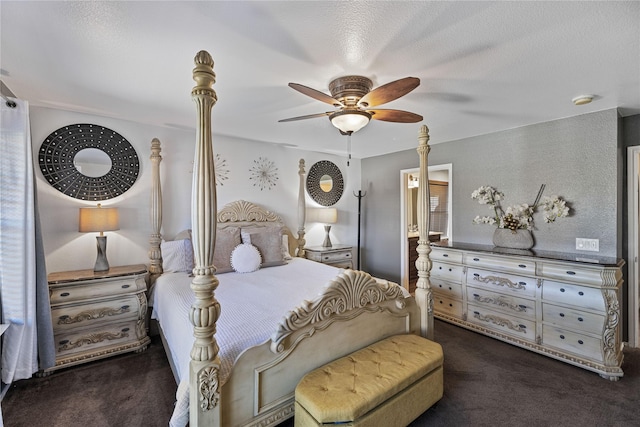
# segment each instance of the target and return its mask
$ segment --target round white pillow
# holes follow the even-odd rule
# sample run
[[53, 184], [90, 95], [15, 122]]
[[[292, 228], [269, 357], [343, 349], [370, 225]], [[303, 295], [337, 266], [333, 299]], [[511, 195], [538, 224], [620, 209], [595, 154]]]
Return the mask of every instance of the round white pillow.
[[260, 268], [261, 260], [261, 256], [257, 248], [250, 244], [244, 243], [246, 244], [241, 244], [235, 247], [231, 254], [231, 265], [236, 272], [241, 273], [247, 273], [256, 271]]

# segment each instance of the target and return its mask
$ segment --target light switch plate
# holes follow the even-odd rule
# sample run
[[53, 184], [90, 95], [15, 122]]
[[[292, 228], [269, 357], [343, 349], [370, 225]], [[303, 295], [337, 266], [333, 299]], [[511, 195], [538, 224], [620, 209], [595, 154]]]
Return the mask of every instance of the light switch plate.
[[598, 252], [599, 250], [599, 239], [576, 238], [576, 250], [587, 251], [591, 251]]

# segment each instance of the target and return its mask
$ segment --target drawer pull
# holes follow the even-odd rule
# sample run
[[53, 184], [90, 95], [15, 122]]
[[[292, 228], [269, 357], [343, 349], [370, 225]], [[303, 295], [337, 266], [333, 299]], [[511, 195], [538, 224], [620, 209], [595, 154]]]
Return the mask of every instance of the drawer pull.
[[70, 295], [68, 292], [64, 292], [59, 295], [62, 297], [66, 297]]
[[564, 340], [565, 338], [565, 336], [564, 335], [560, 335], [560, 338]]
[[452, 290], [452, 287], [449, 287], [449, 290]]
[[526, 325], [522, 324], [519, 324], [519, 327], [523, 329], [526, 329]]
[[449, 269], [450, 273], [452, 270], [450, 267]]
[[479, 294], [475, 293], [472, 295], [476, 298], [479, 298]]
[[452, 307], [453, 307], [452, 303], [450, 303], [449, 306]]
[[519, 307], [520, 309], [525, 310], [526, 310], [527, 306], [525, 305], [520, 304]]
[[130, 287], [130, 285], [126, 284], [124, 285], [122, 285], [122, 289], [126, 289]]
[[439, 266], [439, 269], [442, 270], [442, 268], [443, 267]]
[[560, 288], [560, 292], [563, 292], [564, 294], [565, 290], [564, 288]]
[[121, 308], [121, 310], [125, 311], [129, 309], [129, 305], [123, 305]]
[[128, 332], [129, 330], [129, 328], [124, 328], [120, 331], [124, 332]]
[[576, 319], [580, 322], [583, 322], [584, 321], [582, 317], [578, 317], [578, 319]]
[[329, 259], [329, 256], [325, 256], [324, 259], [327, 260]]
[[473, 258], [473, 261], [480, 261], [480, 259], [478, 258]]
[[442, 288], [442, 286], [443, 285], [439, 284], [439, 287]]
[[474, 311], [475, 316], [476, 315], [480, 315], [481, 314], [477, 311]]
[[522, 286], [526, 286], [526, 282], [518, 282], [518, 284]]
[[64, 345], [70, 342], [68, 341], [70, 340], [61, 340], [60, 342], [59, 340], [59, 345]]
[[69, 317], [68, 315], [63, 315], [59, 317], [59, 320], [64, 321], [70, 318]]
[[519, 264], [518, 267], [522, 268], [526, 268], [527, 266], [523, 264]]
[[473, 277], [480, 277], [480, 275], [481, 274], [477, 273], [472, 274], [475, 276]]
[[565, 314], [563, 313], [559, 313], [560, 318], [561, 317], [565, 317]]
[[450, 255], [446, 254], [441, 255], [444, 257], [448, 257]]
[[580, 345], [584, 344], [583, 340], [578, 340], [578, 342]]
[[573, 271], [567, 271], [565, 272], [569, 275], [574, 275], [577, 274]]
[[581, 297], [582, 295], [583, 297], [584, 293], [583, 291], [579, 291], [578, 293]]

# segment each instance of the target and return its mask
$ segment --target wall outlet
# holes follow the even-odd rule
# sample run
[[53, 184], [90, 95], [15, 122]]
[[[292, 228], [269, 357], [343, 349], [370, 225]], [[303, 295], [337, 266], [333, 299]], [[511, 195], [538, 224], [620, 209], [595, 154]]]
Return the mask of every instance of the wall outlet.
[[599, 250], [599, 239], [576, 238], [576, 250], [587, 251], [591, 251], [598, 252]]

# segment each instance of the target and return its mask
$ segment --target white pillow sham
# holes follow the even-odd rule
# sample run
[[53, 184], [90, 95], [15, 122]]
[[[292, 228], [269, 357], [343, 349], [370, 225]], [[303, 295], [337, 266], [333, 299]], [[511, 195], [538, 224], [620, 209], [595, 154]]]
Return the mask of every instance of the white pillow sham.
[[231, 258], [231, 264], [234, 270], [239, 273], [249, 273], [260, 269], [261, 259], [260, 253], [256, 247], [250, 244], [240, 244], [232, 251]]

